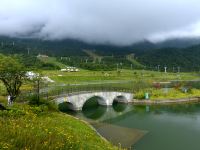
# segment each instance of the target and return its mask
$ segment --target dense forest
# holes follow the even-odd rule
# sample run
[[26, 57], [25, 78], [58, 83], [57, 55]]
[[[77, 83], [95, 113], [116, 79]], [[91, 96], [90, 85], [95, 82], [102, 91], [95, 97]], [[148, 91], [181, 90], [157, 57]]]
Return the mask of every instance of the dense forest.
[[176, 48], [167, 48], [151, 50], [143, 54], [138, 57], [140, 63], [141, 62], [143, 64], [147, 64], [150, 66], [155, 67], [159, 65], [163, 70], [165, 66], [171, 71], [177, 71], [177, 68], [180, 67], [182, 71], [200, 71], [200, 45], [199, 45], [191, 47], [182, 49]]

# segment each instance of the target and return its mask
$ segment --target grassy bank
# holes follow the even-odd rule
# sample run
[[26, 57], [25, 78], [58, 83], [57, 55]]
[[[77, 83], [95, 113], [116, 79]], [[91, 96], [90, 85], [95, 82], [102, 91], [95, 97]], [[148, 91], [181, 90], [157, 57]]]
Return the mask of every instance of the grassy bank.
[[149, 95], [150, 100], [171, 100], [185, 98], [195, 97], [199, 97], [200, 95], [200, 90], [198, 89], [191, 89], [186, 92], [185, 92], [181, 89], [173, 89], [175, 88], [167, 89], [160, 89], [150, 88], [146, 88], [148, 89], [143, 89], [138, 91], [138, 92], [135, 93], [135, 99], [145, 99], [145, 93], [148, 93]]
[[75, 150], [76, 149], [85, 149], [89, 150], [100, 149], [104, 150], [107, 149], [117, 149], [113, 145], [99, 137], [94, 130], [85, 123], [70, 116], [57, 112], [53, 112], [49, 110], [47, 106], [33, 107], [26, 105], [16, 105], [11, 108], [7, 111], [0, 111], [0, 149], [17, 149], [46, 150], [46, 149], [50, 150], [57, 149], [62, 150], [71, 149]]

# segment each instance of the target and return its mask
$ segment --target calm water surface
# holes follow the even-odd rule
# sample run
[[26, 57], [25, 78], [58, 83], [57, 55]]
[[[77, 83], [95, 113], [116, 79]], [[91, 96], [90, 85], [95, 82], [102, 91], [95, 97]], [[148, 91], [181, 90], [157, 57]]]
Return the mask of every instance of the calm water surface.
[[181, 105], [159, 106], [138, 106], [119, 104], [107, 108], [96, 105], [91, 107], [89, 103], [88, 107], [84, 107], [83, 111], [75, 114], [76, 116], [86, 120], [92, 124], [102, 135], [115, 144], [120, 142], [125, 147], [130, 147], [135, 150], [200, 150], [200, 104], [185, 104]]

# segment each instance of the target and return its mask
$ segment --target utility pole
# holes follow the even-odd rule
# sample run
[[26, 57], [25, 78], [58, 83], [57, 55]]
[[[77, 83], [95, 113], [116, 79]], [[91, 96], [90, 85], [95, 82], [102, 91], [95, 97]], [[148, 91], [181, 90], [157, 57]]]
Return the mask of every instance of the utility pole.
[[48, 86], [48, 81], [46, 86], [47, 88], [47, 94], [46, 97], [48, 101], [48, 91], [49, 93]]
[[121, 67], [122, 70], [122, 67], [123, 63], [120, 63]]
[[40, 97], [40, 79], [37, 79], [37, 101], [39, 105]]
[[160, 70], [160, 66], [159, 64], [157, 70], [158, 68], [158, 73]]
[[167, 67], [166, 66], [164, 67], [165, 73], [167, 73]]
[[29, 56], [30, 52], [30, 48], [27, 48], [27, 53]]
[[180, 73], [180, 67], [178, 67], [178, 73]]

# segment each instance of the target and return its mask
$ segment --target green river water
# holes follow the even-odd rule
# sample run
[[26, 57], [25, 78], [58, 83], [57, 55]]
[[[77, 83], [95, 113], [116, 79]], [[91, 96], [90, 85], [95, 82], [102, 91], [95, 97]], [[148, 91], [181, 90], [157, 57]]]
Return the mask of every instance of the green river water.
[[90, 102], [83, 110], [82, 112], [74, 113], [72, 114], [87, 121], [104, 137], [116, 145], [137, 150], [200, 150], [200, 104], [187, 104], [175, 105], [153, 106], [139, 106], [120, 104], [115, 104], [111, 107], [104, 107], [96, 105], [90, 104], [95, 102]]

